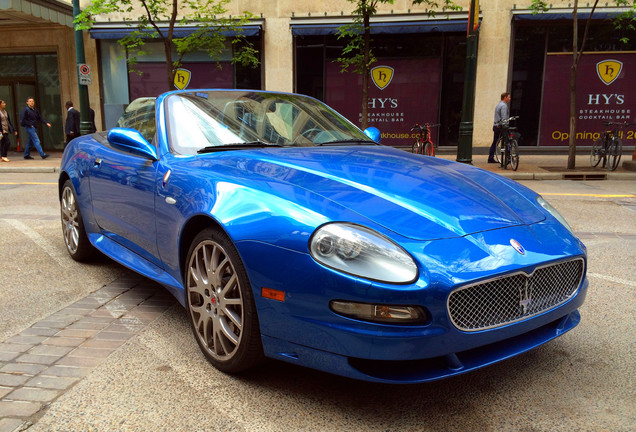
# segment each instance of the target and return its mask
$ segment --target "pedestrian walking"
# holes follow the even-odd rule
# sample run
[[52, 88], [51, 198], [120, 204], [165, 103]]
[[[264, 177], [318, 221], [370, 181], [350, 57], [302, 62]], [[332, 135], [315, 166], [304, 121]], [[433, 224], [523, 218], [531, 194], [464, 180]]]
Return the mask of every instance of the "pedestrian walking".
[[10, 117], [6, 109], [6, 102], [0, 99], [0, 154], [2, 162], [10, 162], [10, 159], [8, 159], [8, 151], [10, 144], [9, 135], [12, 134], [18, 135], [18, 132], [14, 128], [11, 122]]
[[43, 159], [50, 157], [42, 149], [39, 138], [37, 134], [37, 126], [40, 124], [46, 124], [46, 126], [50, 128], [51, 124], [46, 121], [35, 107], [35, 102], [33, 97], [27, 97], [26, 105], [21, 112], [20, 117], [20, 125], [24, 127], [29, 137], [27, 144], [25, 146], [24, 155], [24, 159], [33, 159], [30, 155], [30, 151], [31, 147], [35, 147], [35, 148]]
[[80, 113], [73, 106], [73, 102], [68, 100], [65, 104], [67, 111], [67, 116], [65, 124], [66, 144], [67, 144], [73, 139], [80, 136]]
[[493, 129], [494, 134], [492, 143], [489, 152], [488, 163], [497, 163], [494, 157], [496, 144], [499, 139], [501, 132], [501, 121], [509, 118], [509, 105], [511, 98], [510, 92], [505, 92], [501, 94], [501, 100], [496, 107], [495, 111]]
[[89, 106], [90, 114], [90, 120], [91, 126], [90, 133], [94, 133], [96, 132], [95, 115], [95, 111], [90, 107]]

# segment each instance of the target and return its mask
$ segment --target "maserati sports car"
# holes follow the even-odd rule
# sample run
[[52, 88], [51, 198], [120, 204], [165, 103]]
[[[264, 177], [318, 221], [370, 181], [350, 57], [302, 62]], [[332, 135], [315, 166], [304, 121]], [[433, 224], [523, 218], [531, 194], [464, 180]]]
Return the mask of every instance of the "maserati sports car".
[[252, 368], [267, 357], [356, 379], [392, 383], [418, 383], [456, 375], [501, 361], [548, 342], [577, 326], [588, 285], [586, 248], [555, 209], [538, 194], [504, 177], [465, 164], [419, 155], [377, 143], [337, 112], [315, 99], [297, 94], [239, 90], [193, 90], [172, 92], [131, 102], [114, 129], [75, 138], [65, 149], [61, 165], [59, 188], [63, 237], [70, 257], [80, 261], [90, 259], [97, 251], [167, 288], [183, 306], [201, 351], [216, 368], [229, 374]]

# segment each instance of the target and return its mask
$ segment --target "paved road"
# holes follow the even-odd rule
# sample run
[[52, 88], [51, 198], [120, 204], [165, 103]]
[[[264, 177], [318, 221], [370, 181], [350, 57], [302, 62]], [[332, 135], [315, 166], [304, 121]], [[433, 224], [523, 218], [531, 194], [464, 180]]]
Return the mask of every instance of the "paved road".
[[358, 382], [272, 361], [243, 377], [227, 377], [210, 366], [199, 352], [182, 309], [158, 285], [138, 277], [105, 258], [84, 266], [67, 258], [60, 234], [55, 174], [12, 174], [0, 174], [0, 256], [3, 276], [0, 282], [0, 432], [21, 428], [36, 431], [343, 431], [469, 431], [572, 431], [631, 431], [636, 423], [636, 399], [633, 374], [635, 367], [633, 322], [636, 310], [636, 183], [632, 181], [573, 182], [569, 181], [529, 181], [523, 183], [540, 192], [565, 215], [588, 246], [590, 290], [582, 310], [583, 322], [572, 332], [532, 352], [473, 373], [425, 385], [393, 386]]

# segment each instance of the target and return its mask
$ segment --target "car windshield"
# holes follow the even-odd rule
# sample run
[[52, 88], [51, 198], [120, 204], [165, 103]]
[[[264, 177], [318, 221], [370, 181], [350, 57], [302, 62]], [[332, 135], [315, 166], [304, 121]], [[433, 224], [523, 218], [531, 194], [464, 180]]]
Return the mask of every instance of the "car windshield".
[[176, 154], [192, 154], [233, 149], [273, 146], [297, 147], [306, 146], [329, 145], [374, 144], [366, 135], [345, 118], [321, 102], [309, 97], [280, 93], [245, 91], [199, 91], [172, 94], [165, 99], [170, 151]]

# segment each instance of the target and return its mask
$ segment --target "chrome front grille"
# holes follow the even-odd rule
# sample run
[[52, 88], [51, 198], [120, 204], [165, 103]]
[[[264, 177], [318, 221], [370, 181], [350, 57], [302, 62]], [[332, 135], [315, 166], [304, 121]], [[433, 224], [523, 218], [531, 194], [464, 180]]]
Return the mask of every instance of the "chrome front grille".
[[552, 264], [536, 268], [533, 274], [517, 273], [457, 289], [450, 294], [447, 307], [450, 319], [457, 328], [464, 331], [477, 331], [501, 326], [533, 316], [555, 307], [569, 300], [576, 292], [582, 280], [584, 268], [584, 261], [580, 258]]

